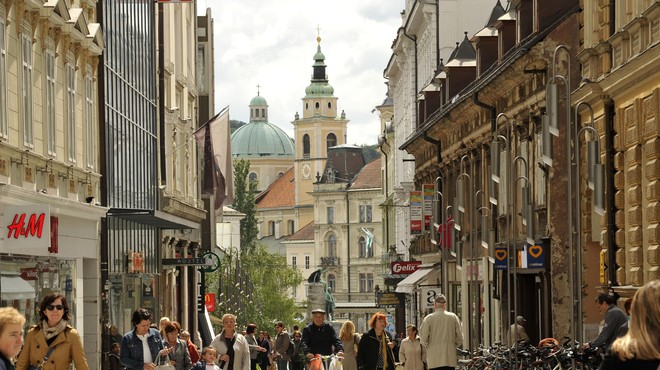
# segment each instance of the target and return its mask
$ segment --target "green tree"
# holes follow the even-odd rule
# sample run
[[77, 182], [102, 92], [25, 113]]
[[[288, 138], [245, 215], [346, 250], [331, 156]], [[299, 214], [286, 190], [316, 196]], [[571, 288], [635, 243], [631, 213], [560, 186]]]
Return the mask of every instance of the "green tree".
[[233, 205], [234, 209], [245, 214], [245, 218], [240, 221], [240, 246], [241, 254], [254, 252], [255, 247], [255, 242], [258, 232], [256, 213], [255, 195], [257, 183], [248, 181], [248, 176], [250, 168], [250, 163], [248, 160], [240, 159], [234, 161], [234, 171], [235, 199]]
[[263, 245], [257, 244], [254, 250], [250, 253], [244, 253], [239, 257], [236, 253], [225, 256], [218, 271], [207, 275], [206, 282], [209, 291], [215, 291], [218, 302], [217, 308], [213, 315], [219, 318], [226, 313], [232, 313], [237, 315], [237, 324], [240, 330], [245, 328], [248, 323], [254, 323], [262, 330], [272, 331], [273, 324], [278, 321], [282, 321], [288, 325], [299, 323], [296, 319], [302, 317], [302, 308], [296, 306], [295, 301], [288, 296], [291, 289], [298, 286], [302, 281], [302, 276], [299, 270], [286, 266], [286, 258], [279, 254], [270, 254]]

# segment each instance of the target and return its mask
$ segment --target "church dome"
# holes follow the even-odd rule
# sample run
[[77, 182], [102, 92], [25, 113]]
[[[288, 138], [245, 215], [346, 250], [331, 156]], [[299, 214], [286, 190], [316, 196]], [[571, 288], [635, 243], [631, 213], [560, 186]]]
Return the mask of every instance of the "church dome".
[[251, 99], [249, 106], [268, 106], [267, 102], [265, 98], [259, 95], [258, 95]]
[[233, 157], [284, 157], [288, 156], [293, 158], [294, 154], [294, 147], [292, 141], [289, 137], [282, 129], [271, 123], [263, 121], [251, 122], [237, 129], [231, 136], [232, 154]]

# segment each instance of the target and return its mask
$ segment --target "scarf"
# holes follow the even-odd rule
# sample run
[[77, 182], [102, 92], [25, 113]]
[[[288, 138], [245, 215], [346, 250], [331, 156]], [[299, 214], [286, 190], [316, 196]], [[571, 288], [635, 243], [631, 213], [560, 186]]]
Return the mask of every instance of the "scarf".
[[387, 370], [388, 366], [387, 355], [387, 351], [389, 348], [387, 341], [387, 337], [384, 330], [383, 331], [380, 339], [381, 349], [381, 353], [383, 364], [383, 370]]
[[53, 327], [49, 327], [47, 321], [43, 320], [41, 324], [42, 330], [45, 336], [46, 340], [48, 340], [55, 337], [65, 330], [67, 325], [67, 321], [65, 320], [60, 320], [60, 321], [57, 325]]

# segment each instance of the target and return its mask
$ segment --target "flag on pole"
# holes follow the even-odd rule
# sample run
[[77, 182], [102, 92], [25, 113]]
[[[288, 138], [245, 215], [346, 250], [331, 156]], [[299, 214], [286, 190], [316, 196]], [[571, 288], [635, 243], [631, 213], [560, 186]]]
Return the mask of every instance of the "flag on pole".
[[202, 193], [209, 195], [215, 194], [215, 209], [221, 208], [223, 204], [229, 204], [233, 202], [233, 183], [231, 155], [229, 114], [228, 108], [225, 108], [195, 132], [195, 137], [198, 144], [203, 150], [204, 156], [204, 174], [202, 188]]
[[367, 253], [367, 255], [371, 255], [368, 253], [371, 249], [373, 247], [374, 235], [369, 229], [362, 227], [361, 229], [366, 236], [365, 245]]

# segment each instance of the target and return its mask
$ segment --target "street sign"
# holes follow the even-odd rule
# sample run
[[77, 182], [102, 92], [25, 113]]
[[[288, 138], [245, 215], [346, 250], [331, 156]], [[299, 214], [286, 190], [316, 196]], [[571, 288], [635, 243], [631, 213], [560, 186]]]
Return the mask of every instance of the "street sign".
[[496, 247], [494, 251], [494, 257], [495, 261], [494, 268], [496, 270], [506, 270], [507, 268], [507, 248], [505, 247]]

